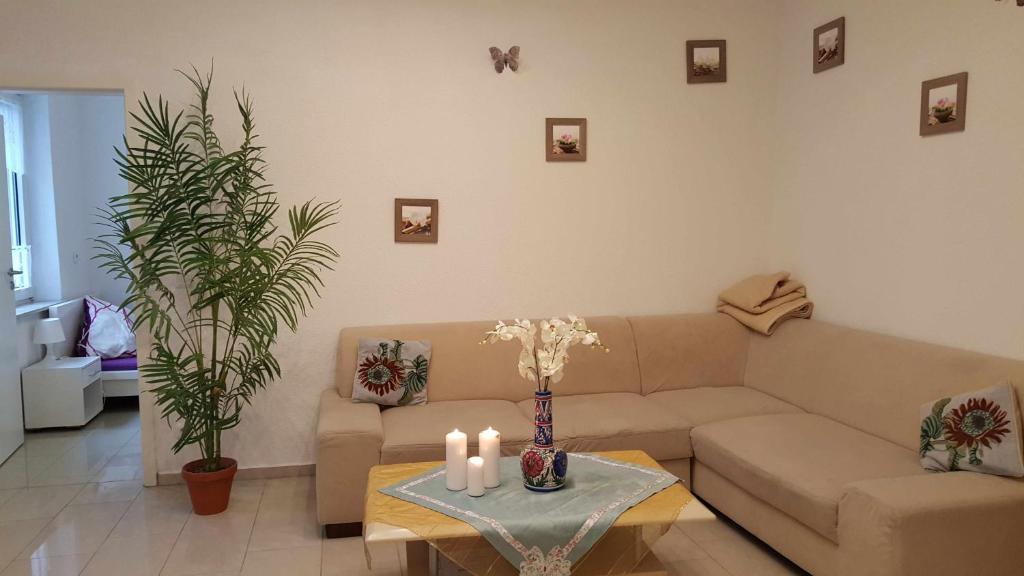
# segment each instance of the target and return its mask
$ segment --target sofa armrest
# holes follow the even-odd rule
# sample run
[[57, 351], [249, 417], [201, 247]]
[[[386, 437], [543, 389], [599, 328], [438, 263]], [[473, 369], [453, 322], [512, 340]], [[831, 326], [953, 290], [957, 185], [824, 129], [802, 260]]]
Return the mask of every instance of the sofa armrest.
[[851, 484], [839, 502], [838, 530], [841, 574], [881, 576], [903, 576], [949, 574], [1019, 575], [1024, 573], [1024, 481], [966, 472], [953, 472], [863, 481]]
[[316, 436], [316, 486], [318, 519], [321, 524], [337, 524], [361, 522], [363, 518], [365, 494], [369, 469], [379, 463], [383, 436], [382, 422], [379, 407], [375, 404], [355, 403], [349, 398], [342, 398], [333, 387], [322, 394]]

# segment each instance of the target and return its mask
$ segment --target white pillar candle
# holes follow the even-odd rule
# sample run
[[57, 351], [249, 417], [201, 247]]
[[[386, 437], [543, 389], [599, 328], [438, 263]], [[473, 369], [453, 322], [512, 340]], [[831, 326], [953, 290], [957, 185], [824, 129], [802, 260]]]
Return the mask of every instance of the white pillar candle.
[[468, 459], [468, 486], [467, 495], [476, 497], [484, 495], [484, 459], [479, 456], [475, 456]]
[[458, 491], [466, 489], [467, 485], [467, 435], [456, 429], [446, 435], [446, 486], [449, 490]]
[[488, 429], [480, 432], [478, 436], [479, 446], [479, 455], [483, 460], [484, 486], [487, 488], [494, 488], [500, 485], [500, 433], [489, 426]]

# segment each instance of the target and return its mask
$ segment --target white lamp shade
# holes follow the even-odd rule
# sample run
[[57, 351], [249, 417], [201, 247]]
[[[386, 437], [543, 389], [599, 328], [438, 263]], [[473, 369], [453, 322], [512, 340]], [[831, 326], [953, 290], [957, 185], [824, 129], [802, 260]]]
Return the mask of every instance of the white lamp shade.
[[36, 344], [51, 344], [63, 342], [65, 339], [60, 319], [54, 318], [47, 318], [39, 321], [36, 325], [33, 341]]

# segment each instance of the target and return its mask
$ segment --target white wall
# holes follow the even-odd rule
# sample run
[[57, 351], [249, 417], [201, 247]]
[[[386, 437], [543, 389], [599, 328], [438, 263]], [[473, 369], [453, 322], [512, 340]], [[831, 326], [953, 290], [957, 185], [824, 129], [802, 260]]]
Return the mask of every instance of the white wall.
[[[270, 165], [269, 176], [286, 205], [314, 197], [343, 201], [342, 224], [324, 237], [343, 253], [337, 271], [326, 275], [326, 296], [296, 336], [283, 336], [278, 349], [284, 375], [247, 413], [242, 426], [226, 438], [227, 450], [247, 467], [311, 462], [318, 395], [332, 385], [337, 331], [345, 325], [509, 317], [516, 315], [645, 313], [711, 309], [718, 290], [742, 274], [766, 267], [773, 174], [769, 117], [775, 86], [773, 7], [741, 0], [549, 2], [483, 3], [470, 0], [372, 2], [188, 2], [153, 4], [108, 0], [69, 5], [51, 0], [8, 6], [7, 16], [20, 25], [0, 37], [0, 52], [20, 55], [0, 62], [2, 82], [24, 87], [124, 89], [130, 103], [146, 91], [165, 94], [177, 107], [189, 99], [187, 86], [173, 69], [216, 62], [215, 112], [228, 141], [238, 132], [229, 88], [245, 86], [256, 98], [257, 123]], [[394, 245], [391, 226], [394, 197], [439, 198], [441, 219], [438, 245]], [[588, 117], [588, 162], [580, 164], [545, 164], [542, 137], [547, 116]], [[686, 39], [728, 37], [730, 82], [692, 87], [685, 84], [684, 49]], [[494, 74], [486, 48], [522, 45], [520, 73]], [[183, 459], [168, 456], [171, 430], [158, 428], [160, 471], [175, 471]], [[39, 44], [41, 34], [61, 41]]]
[[106, 231], [98, 223], [98, 210], [106, 205], [110, 197], [126, 193], [127, 185], [119, 176], [113, 160], [115, 146], [120, 146], [125, 126], [124, 98], [120, 95], [90, 95], [69, 93], [49, 95], [50, 133], [56, 230], [58, 239], [62, 299], [90, 295], [118, 304], [124, 299], [127, 283], [111, 279], [99, 269], [91, 258], [95, 253], [93, 239]]
[[[343, 223], [326, 237], [344, 254], [313, 317], [278, 347], [285, 375], [248, 412], [241, 428], [227, 439], [229, 451], [247, 466], [309, 463], [319, 391], [332, 385], [336, 332], [344, 325], [565, 313], [597, 314], [709, 310], [718, 289], [749, 271], [786, 267], [808, 282], [818, 318], [1022, 358], [1024, 305], [1017, 295], [1024, 279], [1014, 248], [1024, 241], [1019, 99], [1024, 83], [1012, 55], [1024, 54], [1024, 13], [1012, 4], [989, 2], [847, 0], [571, 2], [304, 2], [284, 7], [268, 1], [147, 5], [111, 0], [72, 6], [49, 1], [11, 5], [7, 16], [21, 24], [0, 37], [1, 52], [20, 57], [0, 60], [0, 77], [7, 87], [124, 89], [130, 103], [145, 89], [182, 105], [189, 96], [174, 68], [217, 61], [216, 111], [226, 134], [235, 134], [229, 87], [245, 85], [254, 94], [272, 180], [286, 205], [314, 197], [343, 200]], [[921, 80], [965, 70], [971, 72], [967, 132], [927, 138], [917, 136], [917, 108]], [[391, 203], [397, 196], [440, 198], [442, 217], [438, 246], [393, 245]], [[588, 116], [590, 145], [586, 164], [544, 164], [541, 143], [544, 116]], [[725, 85], [686, 86], [682, 64], [685, 39], [728, 38], [730, 81]], [[848, 18], [846, 65], [811, 75], [811, 29], [842, 14]], [[521, 72], [494, 75], [485, 48], [523, 46]], [[183, 459], [168, 457], [170, 431], [160, 425], [160, 470], [173, 472]], [[39, 34], [62, 40], [40, 46]]]
[[123, 149], [123, 137], [125, 133], [125, 102], [123, 94], [111, 95], [96, 95], [79, 98], [82, 116], [86, 120], [85, 127], [93, 135], [91, 143], [81, 149], [89, 158], [86, 171], [87, 183], [82, 190], [88, 193], [89, 226], [87, 230], [89, 241], [87, 250], [89, 261], [85, 269], [88, 275], [89, 293], [101, 299], [118, 305], [126, 298], [129, 282], [114, 278], [98, 267], [92, 257], [98, 253], [93, 240], [99, 236], [107, 233], [107, 229], [97, 224], [101, 219], [98, 213], [101, 208], [105, 209], [112, 197], [128, 193], [128, 185], [120, 176], [114, 161], [114, 148]]
[[36, 323], [41, 319], [48, 317], [45, 309], [40, 311], [19, 316], [16, 320], [16, 353], [19, 370], [37, 362], [45, 356], [45, 346], [32, 343]]
[[35, 93], [21, 96], [24, 108], [26, 155], [25, 194], [29, 236], [32, 247], [34, 296], [37, 301], [66, 299], [89, 294], [119, 304], [124, 297], [127, 283], [110, 278], [96, 267], [91, 258], [96, 252], [92, 240], [105, 231], [97, 223], [97, 212], [112, 196], [122, 194], [128, 189], [126, 183], [120, 179], [113, 159], [115, 146], [120, 146], [125, 124], [124, 96], [80, 93]]
[[34, 297], [38, 301], [55, 301], [61, 298], [61, 274], [59, 262], [59, 251], [54, 201], [50, 130], [49, 97], [43, 94], [23, 95], [23, 130], [25, 134], [25, 164], [24, 185], [25, 213], [32, 258], [32, 281]]
[[[1024, 358], [1024, 266], [1019, 254], [1024, 242], [1024, 123], [1020, 95], [1024, 89], [1019, 57], [1024, 54], [1024, 10], [1013, 3], [912, 0], [787, 0], [779, 5], [780, 44], [778, 78], [780, 175], [774, 221], [774, 263], [806, 279], [819, 319], [1016, 358]], [[917, 132], [921, 81], [964, 71], [970, 72], [966, 132], [924, 137]], [[814, 27], [846, 15], [846, 64], [816, 75], [811, 73], [811, 35]]]

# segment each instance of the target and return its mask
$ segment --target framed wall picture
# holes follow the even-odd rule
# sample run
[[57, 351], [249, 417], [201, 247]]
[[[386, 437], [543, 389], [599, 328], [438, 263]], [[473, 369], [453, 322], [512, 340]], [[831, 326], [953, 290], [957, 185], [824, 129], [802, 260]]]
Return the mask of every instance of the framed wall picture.
[[438, 233], [438, 199], [417, 199], [395, 198], [395, 207], [394, 236], [396, 243], [437, 243]]
[[845, 60], [845, 16], [813, 29], [813, 72], [817, 73], [843, 64]]
[[547, 118], [545, 125], [545, 139], [546, 159], [549, 162], [586, 161], [587, 151], [587, 118]]
[[687, 64], [687, 84], [727, 82], [727, 65], [726, 40], [692, 40], [686, 42]]
[[967, 106], [967, 95], [968, 73], [963, 72], [926, 81], [922, 83], [920, 111], [920, 135], [924, 136], [965, 130]]

